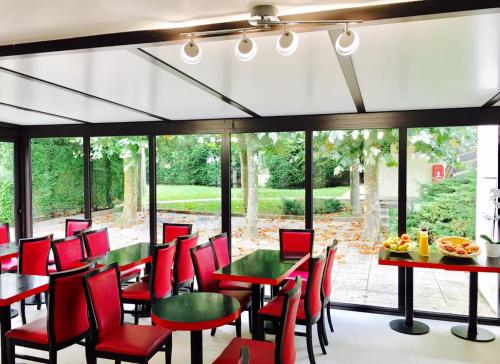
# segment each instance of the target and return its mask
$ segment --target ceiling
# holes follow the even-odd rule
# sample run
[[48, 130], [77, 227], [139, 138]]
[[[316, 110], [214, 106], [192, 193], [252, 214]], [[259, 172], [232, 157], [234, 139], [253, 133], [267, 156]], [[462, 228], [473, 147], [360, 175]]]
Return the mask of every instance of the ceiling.
[[[259, 51], [251, 62], [241, 62], [235, 58], [234, 49], [237, 40], [212, 38], [201, 43], [203, 58], [199, 64], [191, 65], [183, 62], [179, 55], [181, 45], [162, 45], [144, 48], [140, 51], [122, 48], [77, 51], [14, 57], [0, 59], [0, 121], [20, 125], [44, 125], [80, 123], [138, 122], [201, 119], [237, 118], [259, 116], [349, 113], [359, 112], [361, 102], [366, 112], [446, 108], [481, 107], [500, 91], [500, 13], [476, 15], [382, 24], [367, 24], [357, 28], [361, 41], [358, 50], [346, 60], [336, 54], [329, 32], [325, 30], [301, 33], [299, 47], [293, 55], [284, 58], [276, 52], [277, 35], [265, 35], [256, 39]], [[247, 1], [217, 1], [228, 14], [248, 5]], [[197, 1], [185, 1], [186, 9], [177, 4], [176, 16], [180, 17], [189, 13], [188, 5]], [[360, 100], [352, 92], [353, 86], [359, 88]], [[286, 4], [302, 5], [306, 1], [290, 1]], [[350, 66], [356, 78], [348, 76]]]

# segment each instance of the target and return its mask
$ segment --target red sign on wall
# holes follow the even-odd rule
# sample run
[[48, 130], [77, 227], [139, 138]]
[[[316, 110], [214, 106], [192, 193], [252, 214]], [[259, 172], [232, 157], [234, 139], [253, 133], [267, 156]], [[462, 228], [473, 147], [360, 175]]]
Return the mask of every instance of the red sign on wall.
[[438, 181], [444, 178], [444, 165], [440, 164], [436, 164], [432, 166], [432, 177], [433, 181]]

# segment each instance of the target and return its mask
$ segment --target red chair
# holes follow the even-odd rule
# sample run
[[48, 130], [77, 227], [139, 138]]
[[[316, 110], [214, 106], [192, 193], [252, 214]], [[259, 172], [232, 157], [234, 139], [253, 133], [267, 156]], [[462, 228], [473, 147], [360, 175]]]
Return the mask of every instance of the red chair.
[[87, 336], [89, 328], [89, 324], [87, 316], [87, 307], [82, 282], [82, 276], [88, 272], [89, 264], [72, 270], [51, 274], [49, 280], [49, 291], [50, 297], [47, 316], [7, 332], [6, 336], [8, 352], [8, 364], [15, 364], [15, 357], [21, 358], [31, 361], [47, 362], [43, 358], [37, 358], [27, 355], [15, 355], [15, 349], [16, 345], [49, 352], [48, 364], [57, 364], [57, 351], [79, 342]]
[[52, 249], [54, 256], [54, 260], [56, 265], [57, 271], [62, 271], [72, 269], [84, 264], [82, 262], [85, 257], [84, 253], [83, 240], [81, 236], [70, 236], [69, 237], [52, 241]]
[[[223, 233], [212, 237], [209, 239], [212, 244], [215, 256], [217, 269], [222, 268], [230, 264], [231, 261], [229, 251], [227, 233]], [[219, 282], [219, 289], [236, 290], [247, 290], [252, 291], [251, 283], [244, 282], [230, 281], [223, 280]]]
[[[37, 238], [20, 239], [19, 244], [19, 260], [18, 273], [25, 275], [35, 275], [46, 276], [56, 271], [48, 268], [48, 262], [52, 239], [52, 235], [43, 237]], [[21, 311], [22, 323], [26, 325], [25, 306], [25, 301], [24, 299], [20, 301], [21, 305]], [[36, 295], [37, 306], [40, 308], [40, 295]]]
[[171, 363], [172, 338], [172, 331], [158, 326], [124, 324], [121, 298], [120, 277], [117, 264], [113, 264], [98, 270], [93, 271], [83, 278], [85, 293], [89, 310], [90, 328], [90, 333], [86, 343], [87, 363], [96, 364], [98, 358], [111, 359], [118, 363], [122, 361], [138, 363], [147, 363], [150, 358], [163, 348], [165, 348], [165, 363]]
[[[18, 259], [16, 258], [9, 258], [7, 259], [1, 260], [1, 271], [4, 272], [13, 272], [17, 271], [18, 265]], [[2, 223], [4, 224], [0, 224], [0, 244], [6, 244], [10, 242], [10, 228], [8, 223]]]
[[78, 232], [89, 229], [90, 228], [92, 224], [92, 220], [90, 219], [66, 219], [65, 232], [65, 236], [67, 237], [74, 236], [76, 232]]
[[139, 317], [137, 309], [139, 304], [152, 306], [159, 299], [169, 296], [172, 292], [172, 268], [176, 246], [174, 241], [169, 244], [159, 245], [154, 247], [152, 259], [151, 281], [147, 282], [136, 282], [122, 289], [122, 298], [124, 303], [135, 304], [135, 324], [138, 324]]
[[[239, 290], [223, 290], [219, 289], [217, 280], [213, 279], [213, 273], [216, 269], [215, 261], [212, 244], [208, 242], [195, 247], [191, 249], [191, 255], [198, 286], [198, 290], [202, 292], [215, 292], [231, 296], [237, 299], [240, 303], [242, 312], [249, 309], [251, 306], [251, 292]], [[238, 318], [235, 322], [237, 336], [241, 338], [241, 318]], [[212, 329], [212, 337], [215, 333], [215, 329]]]
[[[91, 258], [106, 255], [110, 250], [109, 237], [107, 228], [102, 228], [95, 230], [87, 230], [82, 232], [81, 234], [83, 237], [87, 257]], [[134, 278], [138, 281], [141, 272], [141, 268], [132, 268], [121, 272], [121, 282], [126, 282]]]
[[[325, 324], [324, 311], [326, 310], [329, 325], [331, 332], [335, 332], [334, 331], [331, 319], [330, 298], [332, 290], [332, 277], [331, 279], [333, 264], [336, 256], [337, 250], [338, 242], [335, 238], [332, 244], [327, 247], [326, 254], [326, 259], [325, 270], [322, 287], [323, 317], [323, 325]], [[328, 340], [326, 336], [326, 331], [323, 326], [323, 330], [325, 334], [325, 345], [328, 345]]]
[[[279, 229], [280, 251], [280, 256], [284, 259], [292, 257], [301, 257], [309, 253], [312, 257], [314, 240], [314, 230], [310, 229]], [[301, 276], [302, 280], [306, 281], [308, 277], [307, 275], [308, 269], [308, 262], [304, 262], [301, 266], [296, 269], [293, 273], [288, 276], [289, 279], [294, 279], [297, 275]]]
[[7, 223], [1, 223], [0, 226], [0, 244], [5, 244], [10, 242], [10, 231], [9, 224]]
[[176, 250], [174, 259], [173, 274], [174, 281], [173, 282], [173, 291], [174, 295], [178, 294], [180, 289], [188, 288], [191, 293], [194, 289], [194, 270], [190, 252], [192, 248], [196, 247], [198, 240], [198, 233], [186, 236], [179, 236], [176, 240]]
[[165, 244], [177, 239], [180, 235], [181, 236], [191, 235], [192, 231], [192, 224], [174, 223], [163, 223], [163, 243]]
[[250, 364], [294, 364], [296, 356], [294, 333], [297, 313], [299, 308], [300, 296], [301, 278], [297, 277], [293, 288], [287, 291], [282, 300], [280, 311], [278, 330], [276, 337], [276, 343], [238, 338], [234, 338], [217, 359], [212, 364], [231, 364], [243, 362], [245, 347], [249, 350], [246, 358]]
[[[312, 341], [312, 328], [315, 323], [317, 327], [318, 336], [323, 354], [327, 354], [324, 343], [324, 336], [325, 338], [322, 310], [323, 312], [322, 293], [322, 284], [326, 259], [324, 255], [317, 258], [313, 258], [309, 259], [309, 279], [307, 285], [305, 297], [300, 299], [296, 321], [297, 324], [306, 326], [306, 330], [307, 348], [310, 361], [311, 364], [315, 363]], [[259, 311], [262, 320], [275, 321], [279, 319], [285, 295], [278, 295], [261, 308]]]

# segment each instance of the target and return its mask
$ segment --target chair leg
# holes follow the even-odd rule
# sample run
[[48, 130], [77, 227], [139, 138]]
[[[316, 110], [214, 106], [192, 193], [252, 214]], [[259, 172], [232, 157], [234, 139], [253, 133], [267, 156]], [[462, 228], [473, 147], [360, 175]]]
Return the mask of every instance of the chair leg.
[[253, 324], [252, 311], [251, 309], [248, 310], [249, 324], [249, 332], [252, 333], [252, 329], [253, 325], [251, 324]]
[[323, 328], [322, 318], [320, 318], [320, 319], [316, 324], [317, 328], [317, 332], [321, 348], [323, 354], [326, 355], [326, 349], [324, 344], [325, 340], [325, 336], [323, 333], [322, 326]]
[[26, 312], [25, 308], [26, 304], [25, 299], [22, 299], [20, 303], [21, 316], [22, 320], [22, 324], [25, 325], [26, 323]]
[[307, 348], [310, 364], [315, 364], [315, 359], [313, 350], [312, 339], [312, 326], [310, 325], [306, 325], [306, 334]]
[[331, 312], [329, 311], [331, 311], [329, 303], [326, 305], [326, 309], [328, 321], [330, 329], [330, 330], [333, 334], [334, 330], [332, 323], [331, 316]]
[[41, 310], [41, 296], [40, 294], [36, 294], [35, 296], [35, 300], [37, 308], [37, 310]]
[[327, 346], [329, 345], [326, 329], [325, 324], [325, 309], [323, 309], [321, 313], [321, 329], [323, 336], [323, 341], [326, 347]]
[[15, 345], [9, 343], [9, 340], [7, 339], [8, 348], [7, 355], [7, 363], [10, 364], [15, 364]]
[[168, 338], [165, 344], [165, 364], [171, 364], [172, 356], [172, 333]]
[[241, 317], [240, 317], [235, 321], [236, 331], [236, 336], [239, 338], [241, 338]]
[[212, 328], [211, 331], [211, 336], [215, 336], [216, 330], [216, 328]]
[[115, 360], [115, 364], [121, 364], [121, 360]]
[[134, 324], [137, 325], [139, 324], [139, 315], [138, 306], [139, 305], [135, 304], [134, 313]]
[[57, 364], [57, 351], [53, 350], [49, 351], [49, 364]]
[[89, 347], [87, 342], [86, 344], [85, 351], [86, 359], [86, 363], [89, 364], [97, 364], [97, 358], [96, 356], [90, 348]]
[[193, 283], [192, 282], [189, 288], [190, 293], [193, 293], [194, 291], [194, 280]]

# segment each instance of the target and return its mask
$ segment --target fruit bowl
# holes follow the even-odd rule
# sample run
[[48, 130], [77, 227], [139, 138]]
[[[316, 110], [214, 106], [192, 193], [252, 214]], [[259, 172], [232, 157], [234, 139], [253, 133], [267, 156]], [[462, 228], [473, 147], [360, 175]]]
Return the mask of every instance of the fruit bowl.
[[410, 241], [407, 243], [411, 244], [409, 249], [404, 251], [394, 250], [383, 248], [387, 251], [392, 254], [392, 253], [397, 254], [407, 254], [415, 250], [416, 246], [413, 242]]
[[442, 254], [449, 257], [458, 258], [473, 258], [477, 256], [481, 253], [480, 247], [476, 244], [470, 240], [466, 238], [454, 236], [449, 236], [440, 238], [436, 241], [438, 249]]
[[400, 237], [394, 237], [387, 240], [383, 242], [383, 249], [391, 253], [402, 254], [406, 254], [414, 250], [416, 246], [410, 239], [407, 234], [404, 234]]

